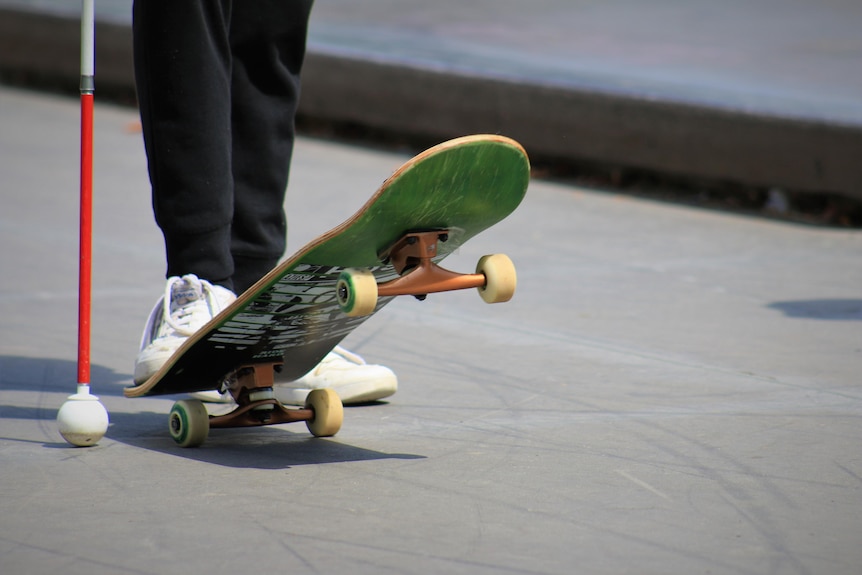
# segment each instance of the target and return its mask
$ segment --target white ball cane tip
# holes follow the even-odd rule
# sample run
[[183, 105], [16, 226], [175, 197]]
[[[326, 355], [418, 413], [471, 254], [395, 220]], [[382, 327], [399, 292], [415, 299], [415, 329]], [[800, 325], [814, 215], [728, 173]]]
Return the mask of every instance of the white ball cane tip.
[[70, 396], [60, 409], [57, 416], [57, 420], [60, 434], [71, 445], [84, 447], [94, 445], [103, 437], [107, 430], [109, 422], [107, 410], [98, 400], [98, 398], [87, 393], [81, 393], [79, 388], [79, 393]]

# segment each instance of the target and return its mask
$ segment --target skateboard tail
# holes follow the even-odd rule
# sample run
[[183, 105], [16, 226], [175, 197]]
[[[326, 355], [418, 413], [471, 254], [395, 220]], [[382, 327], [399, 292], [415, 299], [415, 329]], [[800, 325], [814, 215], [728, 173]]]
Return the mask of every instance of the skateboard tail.
[[[411, 159], [389, 177], [374, 196], [351, 218], [324, 236], [328, 241], [313, 243], [306, 247], [308, 260], [323, 264], [339, 262], [347, 251], [356, 250], [352, 255], [355, 267], [372, 267], [380, 264], [380, 253], [409, 231], [449, 230], [449, 238], [442, 250], [440, 259], [453, 252], [477, 234], [501, 221], [516, 209], [525, 196], [530, 176], [530, 165], [525, 150], [515, 141], [502, 136], [474, 135], [448, 141], [431, 148]], [[405, 214], [409, 216], [410, 225], [405, 229]]]

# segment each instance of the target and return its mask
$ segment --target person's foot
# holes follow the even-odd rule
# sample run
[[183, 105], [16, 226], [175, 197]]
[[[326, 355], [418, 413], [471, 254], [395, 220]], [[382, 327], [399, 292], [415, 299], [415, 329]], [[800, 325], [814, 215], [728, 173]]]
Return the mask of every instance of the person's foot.
[[[281, 404], [304, 406], [308, 395], [312, 390], [329, 387], [336, 391], [345, 405], [371, 402], [393, 395], [397, 390], [397, 379], [393, 371], [383, 366], [367, 364], [362, 358], [340, 347], [336, 347], [309, 373], [297, 380], [289, 381], [280, 381], [277, 373], [274, 389], [274, 396]], [[233, 399], [230, 394], [214, 390], [191, 393], [193, 397], [210, 403], [231, 403]]]
[[156, 303], [149, 317], [143, 333], [139, 352], [135, 360], [134, 378], [135, 384], [141, 384], [155, 374], [185, 340], [222, 310], [229, 306], [236, 298], [235, 294], [222, 286], [214, 285], [190, 273], [182, 277], [172, 277], [167, 280], [164, 295]]
[[309, 393], [314, 389], [331, 388], [336, 391], [345, 405], [375, 401], [391, 396], [397, 391], [397, 379], [393, 371], [381, 365], [368, 364], [359, 356], [337, 346], [309, 373], [295, 381], [279, 381], [277, 373], [274, 395], [283, 404], [303, 406]]

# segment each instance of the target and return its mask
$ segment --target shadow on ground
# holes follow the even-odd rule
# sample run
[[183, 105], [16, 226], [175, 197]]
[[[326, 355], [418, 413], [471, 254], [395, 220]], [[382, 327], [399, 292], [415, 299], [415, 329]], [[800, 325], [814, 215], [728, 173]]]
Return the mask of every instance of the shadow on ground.
[[[122, 397], [123, 388], [130, 384], [132, 375], [118, 372], [103, 366], [91, 365], [91, 380], [94, 393], [100, 397], [109, 409], [110, 426], [104, 440], [95, 449], [103, 448], [112, 441], [133, 447], [218, 465], [237, 468], [282, 469], [298, 466], [386, 459], [422, 459], [421, 455], [385, 453], [343, 443], [339, 438], [320, 439], [312, 437], [303, 423], [249, 428], [212, 430], [205, 444], [198, 448], [180, 448], [169, 436], [167, 426], [171, 397], [147, 398], [128, 400]], [[61, 359], [0, 356], [0, 391], [22, 391], [35, 393], [39, 397], [50, 394], [51, 400], [36, 399], [36, 405], [17, 405], [10, 403], [10, 396], [5, 393], [0, 402], [0, 419], [54, 421], [61, 399], [54, 400], [54, 395], [74, 393], [77, 376], [77, 362]], [[71, 448], [58, 437], [58, 442], [42, 443], [45, 448]], [[375, 409], [375, 403], [361, 409]], [[346, 414], [349, 424], [349, 409]]]
[[862, 321], [862, 299], [814, 299], [812, 300], [802, 300], [775, 302], [768, 305], [769, 308], [779, 310], [788, 317], [795, 318], [840, 321]]
[[341, 441], [338, 436], [331, 438], [313, 438], [302, 423], [260, 427], [211, 430], [206, 442], [199, 448], [182, 448], [175, 444], [167, 432], [167, 410], [163, 413], [146, 412], [129, 413], [120, 412], [112, 414], [112, 425], [107, 435], [109, 439], [135, 447], [170, 455], [232, 468], [283, 469], [297, 466], [388, 459], [425, 459], [422, 455], [385, 453], [348, 444]]

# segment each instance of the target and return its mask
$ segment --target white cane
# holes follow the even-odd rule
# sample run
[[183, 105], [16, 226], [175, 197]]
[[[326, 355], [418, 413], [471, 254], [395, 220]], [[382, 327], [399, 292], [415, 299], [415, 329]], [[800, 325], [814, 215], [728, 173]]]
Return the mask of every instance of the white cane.
[[67, 442], [76, 446], [88, 446], [96, 444], [104, 435], [108, 426], [108, 413], [97, 397], [90, 394], [90, 331], [91, 309], [92, 243], [93, 107], [94, 102], [95, 34], [94, 0], [83, 0], [81, 22], [81, 72], [80, 89], [81, 101], [80, 198], [79, 287], [77, 390], [75, 394], [70, 396], [60, 409], [57, 418], [60, 433]]

